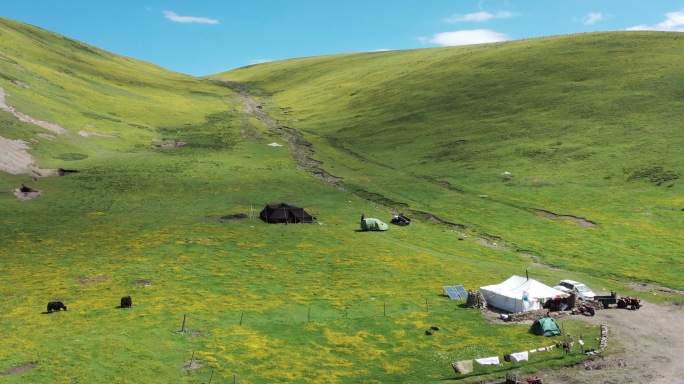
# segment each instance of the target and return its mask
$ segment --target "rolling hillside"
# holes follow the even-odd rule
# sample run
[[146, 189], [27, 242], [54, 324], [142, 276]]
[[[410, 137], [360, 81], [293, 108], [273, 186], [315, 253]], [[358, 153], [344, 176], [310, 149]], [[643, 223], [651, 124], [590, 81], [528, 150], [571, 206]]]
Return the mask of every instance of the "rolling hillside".
[[[367, 196], [382, 195], [393, 209], [426, 212], [506, 242], [510, 248], [537, 256], [546, 264], [632, 281], [656, 283], [681, 290], [683, 201], [679, 179], [684, 169], [681, 145], [684, 141], [682, 125], [684, 75], [675, 65], [684, 37], [680, 33], [626, 32], [574, 35], [465, 47], [372, 53], [298, 59], [247, 67], [216, 76], [243, 82], [271, 99], [279, 122], [305, 133], [324, 169], [343, 179], [345, 188]], [[588, 228], [570, 221], [552, 219], [555, 215], [592, 222]], [[650, 272], [655, 264], [668, 265], [656, 273]]]
[[[478, 46], [304, 58], [252, 66], [204, 78], [194, 78], [108, 52], [35, 27], [0, 18], [0, 86], [5, 96], [0, 115], [0, 164], [13, 155], [34, 160], [20, 172], [0, 171], [0, 242], [0, 289], [6, 308], [0, 315], [4, 331], [0, 362], [4, 382], [242, 382], [381, 382], [442, 382], [455, 380], [451, 362], [539, 347], [540, 343], [525, 324], [493, 325], [478, 312], [441, 294], [444, 285], [462, 284], [469, 290], [526, 273], [552, 286], [561, 278], [577, 278], [599, 291], [614, 289], [625, 295], [658, 292], [648, 300], [658, 304], [682, 299], [684, 202], [680, 178], [684, 171], [681, 153], [684, 75], [676, 65], [684, 36], [664, 33], [612, 33], [554, 37]], [[310, 225], [267, 225], [256, 217], [264, 204], [284, 202], [304, 207], [317, 219]], [[387, 220], [400, 211], [415, 219], [410, 225], [375, 234], [359, 231], [359, 215]], [[587, 357], [549, 353], [514, 369], [523, 373], [578, 363]], [[474, 374], [458, 382], [473, 382], [504, 375], [511, 367], [476, 367]], [[574, 334], [594, 334], [597, 326], [568, 319], [563, 327]], [[19, 200], [13, 191], [23, 184], [43, 194], [33, 199]], [[69, 311], [46, 314], [48, 301], [64, 301]], [[73, 170], [65, 176], [40, 177], [41, 171]], [[118, 308], [121, 296], [132, 296], [133, 308]], [[441, 329], [428, 337], [425, 331], [436, 324]]]

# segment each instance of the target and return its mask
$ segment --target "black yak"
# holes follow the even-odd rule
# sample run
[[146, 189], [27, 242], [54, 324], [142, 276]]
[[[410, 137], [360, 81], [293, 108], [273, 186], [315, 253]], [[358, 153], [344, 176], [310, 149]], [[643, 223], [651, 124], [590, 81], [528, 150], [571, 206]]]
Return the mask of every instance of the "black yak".
[[67, 307], [60, 301], [52, 301], [54, 302], [49, 302], [47, 305], [47, 312], [58, 311], [61, 309], [67, 310]]
[[128, 308], [132, 307], [132, 300], [131, 296], [121, 297], [120, 306], [122, 308]]

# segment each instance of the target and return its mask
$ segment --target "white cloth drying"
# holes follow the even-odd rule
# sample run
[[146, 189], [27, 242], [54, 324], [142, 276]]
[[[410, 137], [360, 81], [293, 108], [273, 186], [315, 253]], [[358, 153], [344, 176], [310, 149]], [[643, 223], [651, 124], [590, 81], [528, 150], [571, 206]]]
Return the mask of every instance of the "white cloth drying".
[[488, 365], [496, 365], [500, 364], [500, 361], [498, 356], [492, 356], [494, 357], [490, 357], [478, 359], [474, 360], [481, 365], [485, 366]]
[[528, 359], [528, 352], [526, 351], [522, 351], [524, 352], [512, 353], [510, 355], [511, 361], [517, 362], [522, 361], [527, 361]]

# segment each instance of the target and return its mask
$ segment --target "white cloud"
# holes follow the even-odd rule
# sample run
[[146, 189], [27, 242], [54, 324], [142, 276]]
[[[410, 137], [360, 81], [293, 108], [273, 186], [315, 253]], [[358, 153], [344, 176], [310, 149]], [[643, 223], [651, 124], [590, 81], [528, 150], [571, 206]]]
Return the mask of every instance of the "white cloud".
[[498, 42], [510, 40], [509, 36], [505, 34], [485, 29], [480, 29], [476, 30], [465, 30], [450, 32], [444, 32], [435, 34], [432, 38], [420, 38], [421, 42], [430, 43], [446, 46], [454, 46], [476, 44]]
[[607, 18], [607, 16], [600, 12], [592, 12], [585, 16], [582, 20], [583, 24], [588, 25], [592, 25]]
[[493, 19], [509, 18], [514, 16], [511, 12], [503, 11], [498, 12], [494, 14], [484, 11], [462, 15], [454, 15], [443, 20], [448, 23], [467, 22], [484, 22]]
[[174, 22], [185, 23], [190, 23], [213, 24], [219, 24], [218, 20], [202, 17], [185, 16], [181, 16], [172, 11], [163, 11], [166, 18]]
[[679, 11], [666, 13], [666, 19], [663, 21], [653, 26], [645, 25], [638, 25], [626, 29], [628, 30], [648, 30], [665, 31], [684, 32], [684, 9]]

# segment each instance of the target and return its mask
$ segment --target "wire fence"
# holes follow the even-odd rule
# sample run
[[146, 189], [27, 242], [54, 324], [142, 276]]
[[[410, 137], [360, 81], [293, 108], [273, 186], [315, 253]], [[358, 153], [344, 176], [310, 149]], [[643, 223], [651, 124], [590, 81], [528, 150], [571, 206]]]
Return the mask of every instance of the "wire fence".
[[[433, 299], [428, 298], [414, 301], [400, 301], [372, 299], [367, 301], [350, 303], [345, 305], [334, 304], [325, 300], [319, 300], [308, 303], [299, 303], [289, 304], [287, 308], [256, 310], [233, 310], [219, 314], [223, 325], [232, 323], [236, 325], [286, 325], [301, 324], [313, 322], [327, 322], [349, 320], [362, 320], [403, 317], [414, 313], [442, 313], [446, 312], [451, 313], [457, 309], [466, 309], [465, 299], [457, 300], [451, 300], [447, 297], [443, 298], [439, 297]], [[187, 318], [195, 321], [206, 322], [217, 314], [205, 313], [187, 313]], [[184, 317], [182, 326], [184, 330], [186, 321]]]

